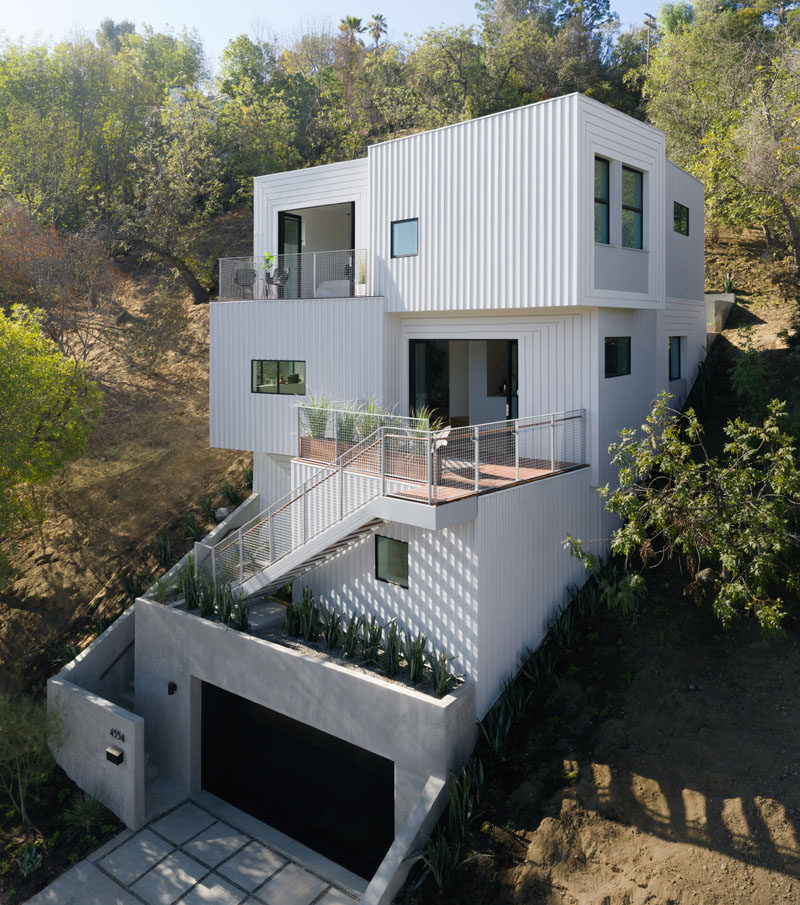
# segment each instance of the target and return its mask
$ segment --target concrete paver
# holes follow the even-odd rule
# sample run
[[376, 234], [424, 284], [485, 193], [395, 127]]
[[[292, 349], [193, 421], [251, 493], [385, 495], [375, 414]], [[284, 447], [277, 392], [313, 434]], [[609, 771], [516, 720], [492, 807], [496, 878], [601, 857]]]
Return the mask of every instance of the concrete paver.
[[208, 827], [214, 822], [214, 818], [207, 812], [199, 808], [190, 802], [186, 802], [151, 825], [153, 831], [165, 837], [177, 845], [181, 845]]
[[85, 860], [63, 874], [47, 887], [28, 901], [27, 905], [140, 905], [142, 904], [114, 881], [102, 873], [96, 866]]
[[251, 842], [250, 844], [218, 868], [218, 872], [249, 892], [254, 890], [286, 863], [286, 859], [282, 858], [270, 849], [258, 842]]
[[250, 841], [248, 837], [226, 824], [218, 821], [183, 845], [185, 851], [202, 862], [213, 868], [245, 846]]
[[321, 898], [314, 903], [314, 905], [355, 905], [356, 900], [351, 897], [342, 891], [333, 887], [331, 887]]
[[151, 905], [171, 905], [208, 873], [208, 868], [181, 852], [175, 852], [160, 862], [130, 888]]
[[211, 874], [190, 890], [180, 901], [179, 905], [240, 905], [248, 894], [236, 888], [217, 874]]
[[144, 829], [136, 834], [128, 841], [99, 861], [97, 865], [123, 885], [129, 885], [146, 872], [156, 863], [172, 851], [174, 847], [148, 829]]
[[299, 866], [294, 864], [289, 864], [256, 892], [257, 897], [270, 905], [310, 905], [328, 885], [325, 881], [309, 873]]

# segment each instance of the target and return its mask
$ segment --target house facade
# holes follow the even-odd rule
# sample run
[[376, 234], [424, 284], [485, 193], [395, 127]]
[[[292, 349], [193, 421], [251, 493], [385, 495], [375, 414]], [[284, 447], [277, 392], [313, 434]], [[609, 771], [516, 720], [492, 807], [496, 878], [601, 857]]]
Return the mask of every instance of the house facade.
[[[666, 159], [663, 133], [577, 93], [373, 146], [365, 158], [254, 179], [254, 256], [220, 261], [220, 299], [211, 304], [210, 445], [254, 453], [254, 495], [240, 515], [196, 547], [197, 568], [256, 600], [291, 580], [296, 600], [307, 586], [325, 611], [395, 623], [406, 636], [425, 634], [432, 649], [451, 658], [464, 682], [456, 693], [433, 703], [414, 691], [290, 653], [273, 644], [237, 641], [221, 662], [222, 628], [142, 599], [135, 606], [135, 711], [153, 731], [146, 746], [164, 775], [188, 791], [204, 788], [204, 743], [213, 695], [228, 695], [317, 731], [378, 759], [358, 769], [372, 771], [392, 806], [384, 856], [363, 901], [386, 901], [407, 849], [439, 807], [448, 772], [464, 761], [475, 739], [475, 722], [488, 712], [525, 651], [538, 645], [584, 570], [562, 547], [568, 533], [602, 550], [613, 526], [595, 490], [614, 478], [607, 450], [622, 428], [638, 426], [663, 388], [683, 402], [704, 353], [703, 186]], [[181, 704], [158, 691], [170, 679], [188, 692]]]

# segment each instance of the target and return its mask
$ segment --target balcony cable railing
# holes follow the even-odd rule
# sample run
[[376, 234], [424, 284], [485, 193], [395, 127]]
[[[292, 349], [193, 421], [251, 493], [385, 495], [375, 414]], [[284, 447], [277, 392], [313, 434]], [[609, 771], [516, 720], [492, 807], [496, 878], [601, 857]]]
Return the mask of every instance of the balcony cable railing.
[[[366, 421], [362, 427], [363, 436], [337, 437], [312, 437], [313, 420], [306, 423], [307, 436], [302, 433], [303, 418], [308, 416], [308, 407], [300, 406], [301, 432], [299, 439], [301, 457], [322, 465], [322, 469], [216, 545], [197, 544], [207, 552], [205, 560], [196, 559], [196, 570], [202, 569], [216, 583], [241, 584], [335, 526], [378, 497], [397, 497], [433, 506], [577, 468], [585, 464], [583, 410], [577, 410], [451, 429], [427, 430], [409, 423], [421, 420], [391, 416], [370, 416], [380, 420], [373, 431], [366, 433]], [[338, 416], [345, 410], [329, 410], [324, 430], [342, 430]]]
[[346, 249], [333, 251], [282, 254], [257, 261], [251, 257], [219, 258], [219, 300], [335, 298], [351, 297], [366, 294], [367, 272], [367, 254], [365, 249]]

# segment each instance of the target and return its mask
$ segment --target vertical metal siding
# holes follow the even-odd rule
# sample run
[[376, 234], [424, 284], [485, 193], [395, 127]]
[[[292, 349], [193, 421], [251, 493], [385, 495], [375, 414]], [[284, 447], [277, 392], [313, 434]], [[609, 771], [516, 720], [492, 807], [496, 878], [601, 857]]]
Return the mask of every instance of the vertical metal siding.
[[[364, 400], [380, 394], [383, 370], [382, 353], [383, 300], [370, 298], [282, 301], [217, 302], [211, 304], [210, 403], [211, 446], [288, 455], [296, 455], [296, 404], [320, 393], [338, 400]], [[305, 360], [308, 395], [304, 396], [260, 394], [251, 393], [250, 359]]]
[[[704, 300], [704, 185], [667, 160], [666, 167], [665, 220], [666, 296], [677, 299]], [[678, 202], [689, 208], [689, 237], [676, 233], [673, 226], [673, 202]]]
[[[372, 224], [370, 247], [379, 262], [375, 292], [387, 296], [392, 310], [421, 311], [490, 310], [576, 304], [573, 185], [575, 174], [570, 147], [574, 143], [577, 98], [573, 95], [378, 145], [369, 149], [370, 193]], [[391, 221], [419, 217], [419, 256], [391, 260], [389, 238]]]

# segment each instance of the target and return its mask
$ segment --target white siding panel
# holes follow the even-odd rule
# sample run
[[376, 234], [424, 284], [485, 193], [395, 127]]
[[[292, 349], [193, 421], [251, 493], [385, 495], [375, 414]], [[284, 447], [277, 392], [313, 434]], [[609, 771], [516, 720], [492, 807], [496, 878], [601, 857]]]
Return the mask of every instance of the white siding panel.
[[[578, 95], [572, 95], [378, 145], [369, 149], [370, 191], [372, 226], [370, 246], [376, 257], [375, 293], [388, 296], [392, 310], [429, 311], [539, 307], [577, 303], [574, 156]], [[419, 256], [390, 259], [390, 222], [419, 217]]]
[[[680, 168], [668, 161], [666, 167], [665, 228], [666, 242], [666, 296], [677, 299], [704, 299], [704, 189], [702, 184]], [[689, 237], [674, 232], [673, 211], [674, 201], [689, 208]]]
[[604, 550], [607, 545], [591, 543], [608, 535], [608, 529], [604, 524], [599, 497], [589, 483], [589, 469], [538, 481], [509, 490], [481, 496], [476, 523], [476, 547], [479, 560], [479, 639], [477, 709], [480, 716], [487, 711], [502, 691], [503, 683], [515, 673], [526, 647], [536, 649], [562, 605], [568, 602], [567, 586], [583, 584], [586, 577], [584, 567], [562, 547], [568, 533], [585, 540], [589, 549]]
[[264, 453], [254, 453], [253, 460], [253, 490], [260, 495], [259, 505], [262, 510], [267, 508], [290, 491], [291, 487], [291, 458], [284, 456], [277, 456]]
[[[217, 302], [211, 304], [210, 378], [211, 446], [288, 455], [296, 455], [296, 405], [315, 395], [323, 394], [336, 400], [364, 400], [381, 395], [383, 367], [382, 361], [384, 301], [373, 298], [280, 301]], [[251, 359], [285, 359], [306, 361], [307, 396], [259, 394], [251, 393]]]

